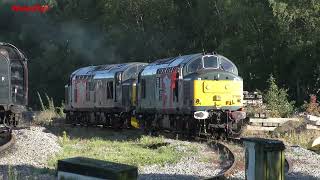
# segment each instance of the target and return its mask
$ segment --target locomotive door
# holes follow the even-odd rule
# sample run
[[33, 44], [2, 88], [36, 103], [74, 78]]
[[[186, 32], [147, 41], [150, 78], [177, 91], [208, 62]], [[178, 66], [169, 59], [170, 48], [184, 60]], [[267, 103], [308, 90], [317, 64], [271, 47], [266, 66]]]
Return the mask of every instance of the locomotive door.
[[18, 60], [11, 60], [11, 82], [12, 96], [12, 100], [14, 103], [21, 104], [21, 105], [25, 104], [25, 85], [24, 69], [22, 61]]
[[9, 88], [9, 62], [7, 58], [0, 53], [0, 104], [5, 104], [9, 102], [10, 93]]
[[114, 98], [114, 102], [118, 102], [119, 99], [121, 103], [121, 100], [122, 93], [121, 89], [122, 90], [121, 87], [122, 74], [123, 73], [119, 72], [115, 74], [115, 80], [114, 84], [115, 82], [114, 94], [115, 94]]

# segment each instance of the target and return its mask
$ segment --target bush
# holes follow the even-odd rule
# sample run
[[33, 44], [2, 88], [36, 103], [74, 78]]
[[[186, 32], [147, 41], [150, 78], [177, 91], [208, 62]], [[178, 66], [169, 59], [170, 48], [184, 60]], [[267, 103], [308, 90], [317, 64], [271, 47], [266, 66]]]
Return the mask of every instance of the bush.
[[42, 98], [39, 93], [38, 94], [37, 92], [41, 107], [41, 111], [36, 115], [34, 122], [36, 124], [42, 125], [46, 125], [50, 124], [56, 119], [61, 119], [65, 118], [64, 115], [63, 111], [64, 105], [62, 102], [61, 107], [55, 107], [52, 97], [51, 99], [46, 93], [47, 106], [44, 105]]
[[320, 116], [320, 107], [318, 103], [317, 104], [317, 99], [316, 95], [312, 95], [314, 94], [310, 95], [310, 98], [309, 103], [305, 102], [303, 106], [305, 111], [309, 114], [312, 115], [316, 116]]
[[287, 91], [288, 90], [280, 88], [277, 86], [275, 78], [271, 75], [270, 74], [270, 78], [268, 80], [269, 87], [264, 96], [267, 108], [270, 112], [269, 111], [269, 116], [274, 117], [287, 117], [291, 115], [292, 115], [294, 108], [294, 101], [290, 102], [289, 103]]

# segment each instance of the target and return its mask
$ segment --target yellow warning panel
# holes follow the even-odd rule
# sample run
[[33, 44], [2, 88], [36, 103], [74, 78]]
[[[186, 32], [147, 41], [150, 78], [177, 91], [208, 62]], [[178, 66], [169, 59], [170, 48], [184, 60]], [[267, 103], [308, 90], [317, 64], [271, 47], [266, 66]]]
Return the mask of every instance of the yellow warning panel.
[[137, 119], [135, 118], [137, 117], [131, 117], [131, 126], [133, 126], [135, 128], [139, 128], [139, 123]]

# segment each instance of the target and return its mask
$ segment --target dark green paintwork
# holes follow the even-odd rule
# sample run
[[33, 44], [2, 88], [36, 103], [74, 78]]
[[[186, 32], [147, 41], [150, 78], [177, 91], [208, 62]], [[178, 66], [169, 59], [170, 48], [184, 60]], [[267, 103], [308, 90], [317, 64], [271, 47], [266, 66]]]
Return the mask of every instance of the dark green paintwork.
[[[254, 168], [254, 175], [255, 179], [264, 180], [284, 180], [285, 176], [284, 175], [284, 170], [285, 160], [284, 151], [285, 147], [282, 141], [268, 139], [258, 138], [242, 138], [246, 147], [246, 179], [251, 180], [248, 176], [249, 167]], [[249, 162], [249, 153], [254, 153], [255, 159], [254, 166], [249, 166], [248, 164], [253, 162]], [[250, 152], [249, 148], [249, 144], [254, 143], [254, 150]]]
[[60, 160], [58, 162], [58, 171], [60, 171], [77, 174], [87, 176], [105, 179], [120, 180], [133, 180], [137, 179], [138, 173], [137, 167], [124, 164], [117, 163], [99, 160], [89, 158], [81, 157], [75, 157], [73, 158], [66, 159]]

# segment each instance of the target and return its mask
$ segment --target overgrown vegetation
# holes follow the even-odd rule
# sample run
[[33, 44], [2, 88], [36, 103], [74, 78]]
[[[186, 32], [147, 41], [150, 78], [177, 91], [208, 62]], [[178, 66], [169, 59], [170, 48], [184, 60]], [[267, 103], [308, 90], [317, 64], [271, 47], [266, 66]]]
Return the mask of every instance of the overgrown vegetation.
[[37, 93], [40, 103], [41, 107], [41, 111], [35, 116], [34, 123], [40, 125], [47, 125], [51, 124], [54, 120], [61, 119], [65, 118], [65, 114], [63, 112], [64, 104], [62, 103], [60, 107], [56, 107], [52, 98], [50, 98], [46, 93], [45, 95], [47, 103], [46, 106], [44, 103], [40, 94], [38, 93]]
[[310, 130], [306, 128], [306, 124], [302, 119], [299, 121], [289, 121], [285, 123], [280, 127], [276, 128], [273, 132], [259, 132], [259, 133], [255, 131], [244, 131], [242, 135], [245, 136], [252, 136], [266, 138], [272, 138], [281, 140], [285, 142], [286, 143], [293, 145], [298, 145], [308, 149], [311, 141], [320, 136], [320, 131], [316, 130]]
[[264, 99], [266, 104], [266, 108], [270, 111], [268, 112], [270, 117], [286, 117], [291, 116], [294, 110], [294, 101], [290, 102], [289, 103], [288, 97], [287, 90], [282, 88], [279, 88], [277, 84], [276, 85], [276, 80], [271, 74], [267, 82], [269, 86], [265, 94], [264, 95]]
[[311, 114], [309, 115], [320, 116], [320, 107], [318, 101], [317, 103], [317, 99], [316, 95], [310, 95], [310, 99], [309, 102], [305, 102], [303, 106], [304, 109], [306, 113]]
[[[85, 138], [83, 137], [84, 133], [83, 130], [79, 129], [83, 133], [82, 137], [71, 137], [64, 131], [59, 139], [59, 142], [63, 149], [62, 152], [51, 158], [48, 163], [50, 167], [55, 167], [58, 159], [60, 159], [78, 156], [88, 157], [97, 159], [134, 165], [140, 167], [145, 165], [156, 164], [163, 165], [167, 163], [177, 163], [182, 157], [196, 154], [198, 152], [198, 148], [194, 145], [190, 144], [190, 145], [172, 143], [165, 143], [164, 138], [162, 137], [138, 136], [135, 138], [114, 139], [114, 134], [110, 132], [109, 133], [105, 132], [102, 137], [97, 136], [93, 137], [89, 136]], [[158, 144], [162, 144], [161, 146], [157, 146], [154, 149], [153, 146]], [[118, 138], [124, 134], [117, 133]]]

